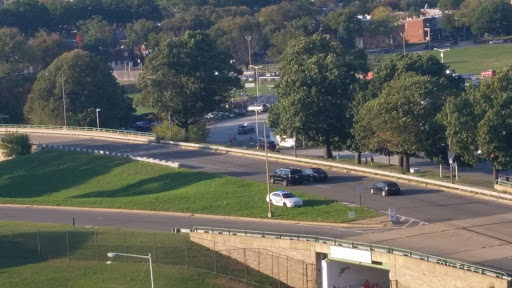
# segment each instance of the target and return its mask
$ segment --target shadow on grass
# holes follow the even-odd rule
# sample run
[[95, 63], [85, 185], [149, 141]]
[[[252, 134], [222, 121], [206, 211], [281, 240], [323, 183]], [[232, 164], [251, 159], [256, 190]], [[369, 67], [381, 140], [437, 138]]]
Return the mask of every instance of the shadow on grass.
[[218, 178], [225, 177], [221, 175], [204, 173], [178, 172], [174, 173], [169, 173], [145, 179], [118, 189], [91, 192], [76, 196], [72, 198], [104, 198], [125, 197], [129, 197], [147, 195], [156, 194], [175, 190], [204, 181], [206, 181]]
[[36, 153], [0, 163], [0, 197], [13, 198], [34, 198], [57, 192], [86, 182], [94, 178], [107, 173], [113, 169], [130, 163], [130, 160], [114, 157], [84, 154], [83, 153], [49, 150], [44, 150]]
[[310, 199], [306, 199], [308, 200], [303, 200], [303, 206], [308, 207], [322, 206], [326, 206], [336, 202], [338, 201], [332, 200], [328, 200]]

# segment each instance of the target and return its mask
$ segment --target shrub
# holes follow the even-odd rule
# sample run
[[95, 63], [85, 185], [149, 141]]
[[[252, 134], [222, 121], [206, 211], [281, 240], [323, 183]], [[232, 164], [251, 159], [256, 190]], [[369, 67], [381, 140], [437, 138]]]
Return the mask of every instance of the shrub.
[[6, 157], [10, 157], [14, 158], [25, 155], [30, 154], [31, 148], [30, 138], [28, 134], [16, 133], [8, 133], [3, 136], [0, 141], [0, 149], [2, 150], [2, 154]]
[[[172, 141], [202, 143], [206, 142], [208, 132], [206, 126], [206, 122], [202, 121], [191, 126], [190, 126], [188, 134], [185, 134], [183, 129], [177, 126], [172, 126]], [[164, 121], [162, 124], [158, 125], [153, 128], [153, 132], [155, 135], [156, 140], [169, 140], [169, 126], [168, 121]]]

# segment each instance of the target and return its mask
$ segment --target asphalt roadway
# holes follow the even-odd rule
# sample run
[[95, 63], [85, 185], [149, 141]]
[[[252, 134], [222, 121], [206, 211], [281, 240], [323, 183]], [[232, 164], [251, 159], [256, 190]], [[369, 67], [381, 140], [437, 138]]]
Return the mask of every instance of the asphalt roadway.
[[[318, 235], [393, 246], [470, 262], [476, 262], [512, 273], [512, 216], [509, 205], [500, 201], [459, 193], [448, 192], [405, 183], [399, 183], [403, 191], [403, 195], [396, 197], [385, 197], [369, 194], [369, 186], [380, 179], [330, 170], [330, 181], [322, 184], [293, 186], [287, 189], [307, 192], [354, 205], [360, 204], [356, 186], [362, 183], [364, 190], [361, 196], [363, 206], [380, 211], [395, 208], [402, 224], [383, 227], [359, 225], [345, 227], [340, 225], [328, 226], [282, 222], [270, 222], [266, 220], [250, 220], [170, 214], [153, 212], [146, 213], [81, 209], [73, 210], [58, 208], [33, 208], [4, 206], [0, 207], [0, 219], [7, 220], [58, 223], [70, 223], [72, 217], [76, 217], [78, 225], [119, 227], [155, 230], [169, 230], [173, 227], [188, 228], [195, 226], [206, 226]], [[114, 141], [72, 137], [62, 137], [42, 135], [31, 135], [32, 141], [51, 144], [127, 153], [137, 156], [143, 156], [180, 162], [185, 167], [206, 172], [223, 174], [261, 182], [266, 182], [264, 159], [201, 150], [179, 149], [173, 146], [162, 144], [123, 143]], [[288, 166], [304, 166], [285, 162], [269, 161], [270, 170]]]

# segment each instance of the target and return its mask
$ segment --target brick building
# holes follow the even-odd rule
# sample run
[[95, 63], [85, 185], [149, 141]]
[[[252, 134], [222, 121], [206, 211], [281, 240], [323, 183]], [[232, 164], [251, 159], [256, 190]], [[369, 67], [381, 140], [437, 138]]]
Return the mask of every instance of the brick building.
[[422, 18], [418, 18], [403, 20], [402, 22], [404, 26], [405, 38], [408, 43], [423, 43], [429, 41], [429, 29], [430, 31], [430, 36], [432, 40], [441, 39], [442, 34], [442, 30], [440, 26], [441, 16], [434, 16], [434, 17]]

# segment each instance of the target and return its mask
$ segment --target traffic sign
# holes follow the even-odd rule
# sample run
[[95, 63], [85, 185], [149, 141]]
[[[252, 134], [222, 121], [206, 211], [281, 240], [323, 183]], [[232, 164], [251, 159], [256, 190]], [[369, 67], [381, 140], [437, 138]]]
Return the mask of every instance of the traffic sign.
[[389, 220], [390, 222], [394, 222], [398, 221], [396, 219], [396, 209], [394, 208], [390, 208], [389, 211]]
[[360, 184], [358, 185], [357, 186], [357, 192], [361, 193], [363, 190], [363, 186], [364, 185]]

